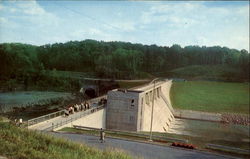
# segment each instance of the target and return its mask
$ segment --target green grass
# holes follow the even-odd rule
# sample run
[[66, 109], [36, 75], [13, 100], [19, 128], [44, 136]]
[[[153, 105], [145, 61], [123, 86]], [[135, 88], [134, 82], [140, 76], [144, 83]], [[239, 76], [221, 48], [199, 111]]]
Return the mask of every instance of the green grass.
[[88, 77], [89, 78], [95, 77], [94, 72], [83, 72], [67, 71], [63, 71], [57, 70], [55, 71], [51, 70], [47, 70], [47, 74], [54, 77], [54, 76], [64, 78], [80, 79]]
[[188, 66], [175, 69], [170, 71], [171, 75], [175, 77], [182, 78], [190, 79], [211, 80], [230, 81], [237, 81], [239, 77], [240, 70], [233, 68], [229, 66], [223, 65], [190, 65], [192, 66]]
[[232, 113], [240, 113], [249, 114], [249, 83], [234, 83], [216, 82], [194, 81], [189, 81], [187, 82], [174, 82], [172, 86], [170, 94], [172, 105], [176, 108], [189, 110], [193, 110], [209, 112], [216, 112], [221, 113], [225, 112]]
[[0, 154], [8, 158], [19, 159], [78, 159], [118, 159], [116, 158], [125, 159], [130, 159], [133, 158], [124, 153], [120, 150], [105, 151], [101, 151], [87, 146], [86, 145], [74, 143], [63, 139], [40, 133], [34, 131], [30, 131], [25, 129], [18, 128], [8, 123], [0, 122]]
[[118, 82], [119, 87], [122, 88], [127, 89], [142, 85], [147, 84], [145, 83], [150, 83], [148, 82], [143, 81], [139, 82]]

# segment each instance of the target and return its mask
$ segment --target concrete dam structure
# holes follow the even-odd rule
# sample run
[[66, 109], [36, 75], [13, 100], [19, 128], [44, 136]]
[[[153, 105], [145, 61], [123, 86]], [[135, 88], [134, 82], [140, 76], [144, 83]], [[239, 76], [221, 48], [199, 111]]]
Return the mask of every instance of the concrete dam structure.
[[[151, 124], [152, 108], [153, 106], [153, 118], [152, 131], [159, 132], [164, 132], [168, 131], [171, 124], [174, 120], [173, 109], [171, 105], [170, 99], [169, 95], [172, 82], [171, 80], [164, 80], [140, 86], [130, 89], [126, 90], [116, 89], [109, 91], [107, 95], [95, 98], [89, 100], [90, 106], [91, 104], [91, 109], [84, 111], [80, 112], [76, 112], [68, 117], [65, 117], [61, 111], [50, 114], [36, 118], [32, 119], [28, 121], [29, 129], [41, 130], [43, 131], [58, 130], [64, 127], [73, 127], [74, 125], [87, 127], [108, 129], [130, 131], [150, 131]], [[96, 103], [102, 98], [107, 99], [107, 103], [103, 105], [99, 105]], [[62, 115], [55, 117], [57, 113]]]
[[169, 126], [174, 119], [173, 110], [171, 104], [169, 95], [172, 82], [171, 80], [163, 80], [165, 81], [160, 81], [131, 89], [125, 90], [116, 89], [108, 92], [107, 98], [106, 123], [106, 128], [111, 129], [131, 131], [150, 131], [152, 106], [154, 106], [153, 111], [153, 120], [152, 131], [160, 132], [164, 132], [168, 131]]

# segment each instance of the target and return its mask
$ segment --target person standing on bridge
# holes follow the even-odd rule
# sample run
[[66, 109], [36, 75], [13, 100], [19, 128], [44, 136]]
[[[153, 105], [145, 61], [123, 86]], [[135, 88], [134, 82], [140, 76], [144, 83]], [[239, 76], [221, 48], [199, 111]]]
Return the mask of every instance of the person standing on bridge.
[[106, 142], [104, 141], [105, 135], [105, 133], [103, 129], [101, 127], [100, 133], [100, 137], [101, 143]]
[[86, 104], [87, 109], [91, 108], [90, 107], [88, 101]]
[[64, 109], [64, 111], [65, 117], [69, 116], [69, 110], [68, 109]]
[[80, 105], [80, 111], [83, 111], [84, 107], [84, 104], [82, 102]]
[[87, 104], [88, 103], [84, 102], [84, 112], [87, 108]]

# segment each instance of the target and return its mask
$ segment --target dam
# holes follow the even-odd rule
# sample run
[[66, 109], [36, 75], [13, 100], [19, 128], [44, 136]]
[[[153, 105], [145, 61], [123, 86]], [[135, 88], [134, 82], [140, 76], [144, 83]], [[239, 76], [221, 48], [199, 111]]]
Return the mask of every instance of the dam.
[[153, 119], [152, 124], [152, 131], [163, 132], [167, 131], [171, 123], [174, 119], [173, 110], [171, 103], [169, 99], [169, 92], [171, 87], [172, 81], [170, 80], [166, 80], [162, 81], [156, 82], [141, 86], [131, 89], [126, 90], [122, 89], [116, 89], [108, 92], [107, 97], [107, 104], [106, 129], [113, 129], [131, 131], [150, 131], [151, 119]]
[[[89, 100], [89, 103], [92, 105], [90, 110], [88, 110], [85, 112], [77, 112], [72, 115], [68, 117], [64, 116], [63, 113], [55, 118], [49, 118], [49, 120], [38, 122], [29, 126], [29, 129], [43, 130], [49, 131], [54, 130], [58, 130], [64, 127], [83, 126], [97, 128], [101, 128], [113, 130], [136, 131], [150, 131], [151, 125], [151, 118], [152, 120], [152, 131], [159, 132], [167, 132], [171, 124], [174, 120], [173, 110], [170, 99], [169, 95], [172, 82], [171, 80], [163, 80], [154, 82], [133, 88], [129, 89], [115, 89], [108, 91], [107, 95]], [[99, 105], [96, 103], [102, 98], [106, 98], [108, 102], [104, 105]], [[38, 121], [36, 119], [32, 119], [27, 122], [30, 123], [34, 121]]]

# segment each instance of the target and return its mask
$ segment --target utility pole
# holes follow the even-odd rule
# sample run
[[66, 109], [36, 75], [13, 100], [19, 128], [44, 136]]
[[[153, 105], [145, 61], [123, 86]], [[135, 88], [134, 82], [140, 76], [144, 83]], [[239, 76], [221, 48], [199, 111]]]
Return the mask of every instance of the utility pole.
[[153, 141], [152, 138], [152, 132], [153, 118], [153, 113], [154, 107], [155, 93], [155, 83], [157, 79], [158, 78], [155, 79], [150, 83], [154, 82], [153, 93], [152, 107], [151, 114], [151, 119], [150, 132], [150, 136], [149, 141]]

